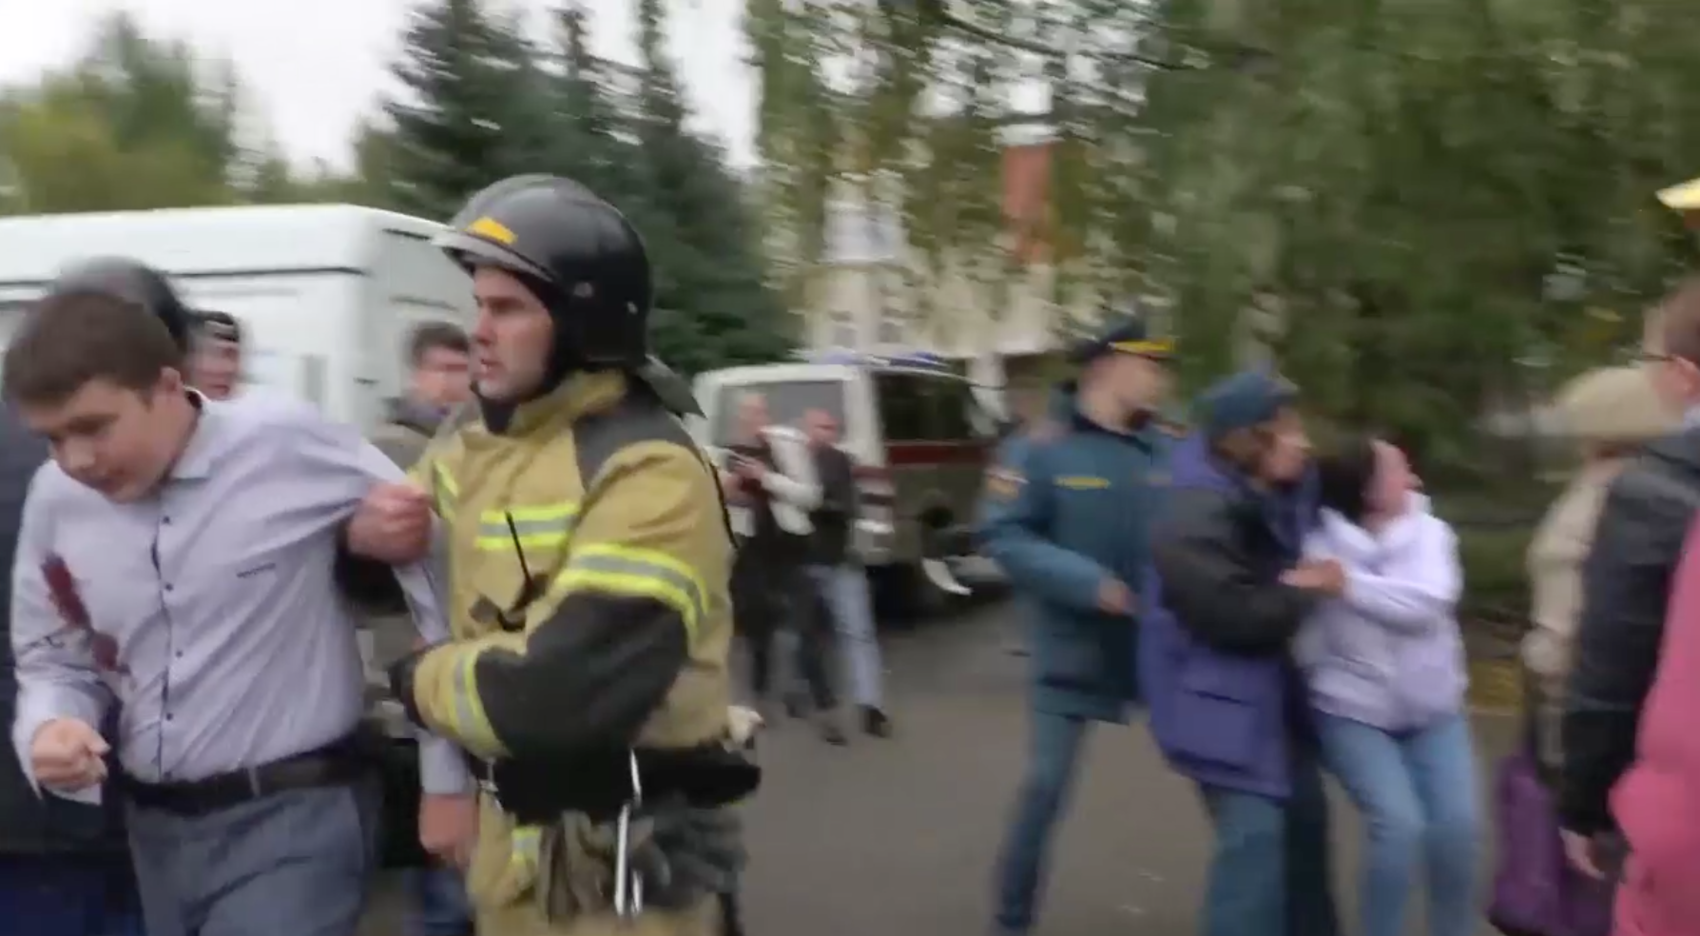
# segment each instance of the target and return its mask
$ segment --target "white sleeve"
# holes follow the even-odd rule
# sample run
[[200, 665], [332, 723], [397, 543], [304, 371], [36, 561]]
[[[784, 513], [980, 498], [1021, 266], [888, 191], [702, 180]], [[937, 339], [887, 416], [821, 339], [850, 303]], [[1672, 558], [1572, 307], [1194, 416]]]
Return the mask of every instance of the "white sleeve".
[[1349, 567], [1346, 572], [1345, 602], [1361, 615], [1395, 630], [1419, 633], [1451, 619], [1462, 590], [1463, 581], [1456, 536], [1449, 526], [1437, 519], [1430, 518], [1421, 532], [1413, 555], [1391, 574], [1377, 574]]

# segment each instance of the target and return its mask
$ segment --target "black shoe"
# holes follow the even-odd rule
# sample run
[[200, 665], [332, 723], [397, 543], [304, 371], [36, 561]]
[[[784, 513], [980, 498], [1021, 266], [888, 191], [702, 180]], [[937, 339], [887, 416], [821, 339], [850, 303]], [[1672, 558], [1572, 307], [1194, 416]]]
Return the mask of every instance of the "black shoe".
[[862, 710], [862, 717], [863, 729], [867, 735], [882, 738], [886, 738], [891, 736], [893, 730], [890, 718], [880, 708], [872, 706], [865, 706]]
[[804, 717], [808, 710], [807, 701], [801, 694], [791, 694], [786, 696], [784, 704], [785, 710], [788, 716], [795, 719]]
[[820, 736], [823, 741], [831, 745], [838, 746], [847, 745], [848, 739], [845, 733], [839, 725], [837, 719], [829, 717], [823, 717], [819, 726]]

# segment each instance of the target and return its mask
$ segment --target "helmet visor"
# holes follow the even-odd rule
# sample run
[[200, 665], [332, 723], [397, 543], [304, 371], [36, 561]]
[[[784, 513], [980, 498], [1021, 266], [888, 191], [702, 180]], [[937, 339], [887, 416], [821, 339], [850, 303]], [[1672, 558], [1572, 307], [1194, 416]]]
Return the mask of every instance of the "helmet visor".
[[479, 266], [492, 266], [511, 273], [529, 276], [550, 283], [554, 280], [546, 271], [512, 250], [484, 238], [458, 231], [451, 231], [440, 235], [433, 240], [433, 244], [448, 254], [450, 258], [470, 272]]

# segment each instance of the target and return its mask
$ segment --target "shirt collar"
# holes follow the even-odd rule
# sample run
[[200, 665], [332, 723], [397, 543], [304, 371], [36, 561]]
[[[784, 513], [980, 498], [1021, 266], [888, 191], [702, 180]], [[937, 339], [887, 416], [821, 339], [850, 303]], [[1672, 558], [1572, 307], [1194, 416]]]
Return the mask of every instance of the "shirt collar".
[[170, 477], [175, 480], [202, 480], [210, 475], [220, 428], [218, 414], [209, 406], [206, 398], [197, 391], [190, 389], [185, 392], [197, 412], [196, 424], [188, 443], [173, 465]]

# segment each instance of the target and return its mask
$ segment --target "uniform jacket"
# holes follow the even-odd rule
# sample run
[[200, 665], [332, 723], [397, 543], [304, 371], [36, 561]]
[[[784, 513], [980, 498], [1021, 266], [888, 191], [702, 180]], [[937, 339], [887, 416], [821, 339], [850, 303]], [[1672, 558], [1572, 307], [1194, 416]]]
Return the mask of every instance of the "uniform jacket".
[[1563, 761], [1559, 795], [1560, 818], [1565, 827], [1584, 833], [1610, 828], [1607, 793], [1632, 760], [1636, 727], [1657, 664], [1667, 613], [1667, 596], [1691, 518], [1700, 504], [1700, 429], [1695, 427], [1653, 443], [1611, 484], [1596, 529], [1593, 548], [1583, 568], [1583, 608], [1571, 677], [1566, 696], [1561, 745]]
[[1347, 583], [1343, 597], [1321, 603], [1304, 626], [1297, 645], [1299, 662], [1307, 677], [1312, 705], [1320, 711], [1390, 731], [1419, 728], [1460, 711], [1467, 682], [1462, 642], [1454, 611], [1463, 586], [1456, 536], [1446, 523], [1429, 512], [1427, 498], [1414, 495], [1409, 511], [1374, 535], [1331, 510], [1324, 510], [1305, 544], [1306, 557], [1336, 559], [1346, 571]]
[[1626, 839], [1631, 854], [1617, 895], [1615, 936], [1700, 936], [1700, 845], [1700, 734], [1694, 727], [1695, 712], [1700, 712], [1700, 535], [1691, 530], [1675, 580], [1654, 683], [1641, 714], [1636, 740], [1636, 759], [1611, 793], [1612, 812]]
[[[23, 853], [77, 851], [92, 848], [122, 852], [126, 847], [116, 811], [52, 796], [38, 796], [31, 788], [10, 745], [0, 749], [0, 853]], [[6, 614], [11, 605], [11, 574], [25, 498], [34, 474], [48, 458], [47, 446], [8, 409], [0, 408], [0, 564], [7, 574], [0, 576], [0, 614]], [[7, 613], [5, 639], [0, 639], [0, 723], [10, 727], [15, 717], [18, 688]]]
[[1304, 704], [1302, 683], [1289, 655], [1289, 646], [1316, 601], [1310, 594], [1278, 583], [1278, 577], [1299, 558], [1307, 509], [1299, 498], [1264, 495], [1215, 463], [1197, 436], [1181, 444], [1173, 460], [1174, 493], [1154, 536], [1152, 574], [1146, 599], [1149, 608], [1141, 632], [1140, 666], [1153, 735], [1174, 769], [1199, 783], [1271, 797], [1285, 797], [1290, 791], [1289, 747]]
[[1016, 590], [1031, 602], [1033, 704], [1041, 711], [1103, 720], [1124, 721], [1129, 702], [1138, 701], [1135, 618], [1107, 614], [1098, 608], [1099, 587], [1108, 579], [1118, 579], [1137, 592], [1147, 563], [1150, 530], [1163, 485], [1168, 439], [1151, 427], [1125, 434], [1107, 430], [1080, 416], [1071, 391], [1059, 394], [1051, 421], [1005, 442], [999, 467], [990, 474], [978, 533], [983, 551], [1000, 565]]
[[[573, 765], [632, 748], [689, 748], [723, 739], [728, 729], [727, 653], [732, 631], [728, 585], [732, 548], [715, 476], [676, 418], [645, 392], [630, 392], [624, 375], [605, 372], [573, 375], [550, 394], [521, 405], [500, 434], [477, 418], [436, 442], [412, 472], [430, 491], [449, 531], [452, 643], [424, 653], [413, 670], [412, 698], [422, 722], [482, 758]], [[536, 910], [527, 898], [536, 878], [537, 828], [520, 827], [487, 800], [467, 886], [481, 909], [504, 908], [512, 917], [480, 917], [494, 929], [532, 932]], [[567, 934], [612, 931], [611, 918], [598, 917], [557, 929]]]

